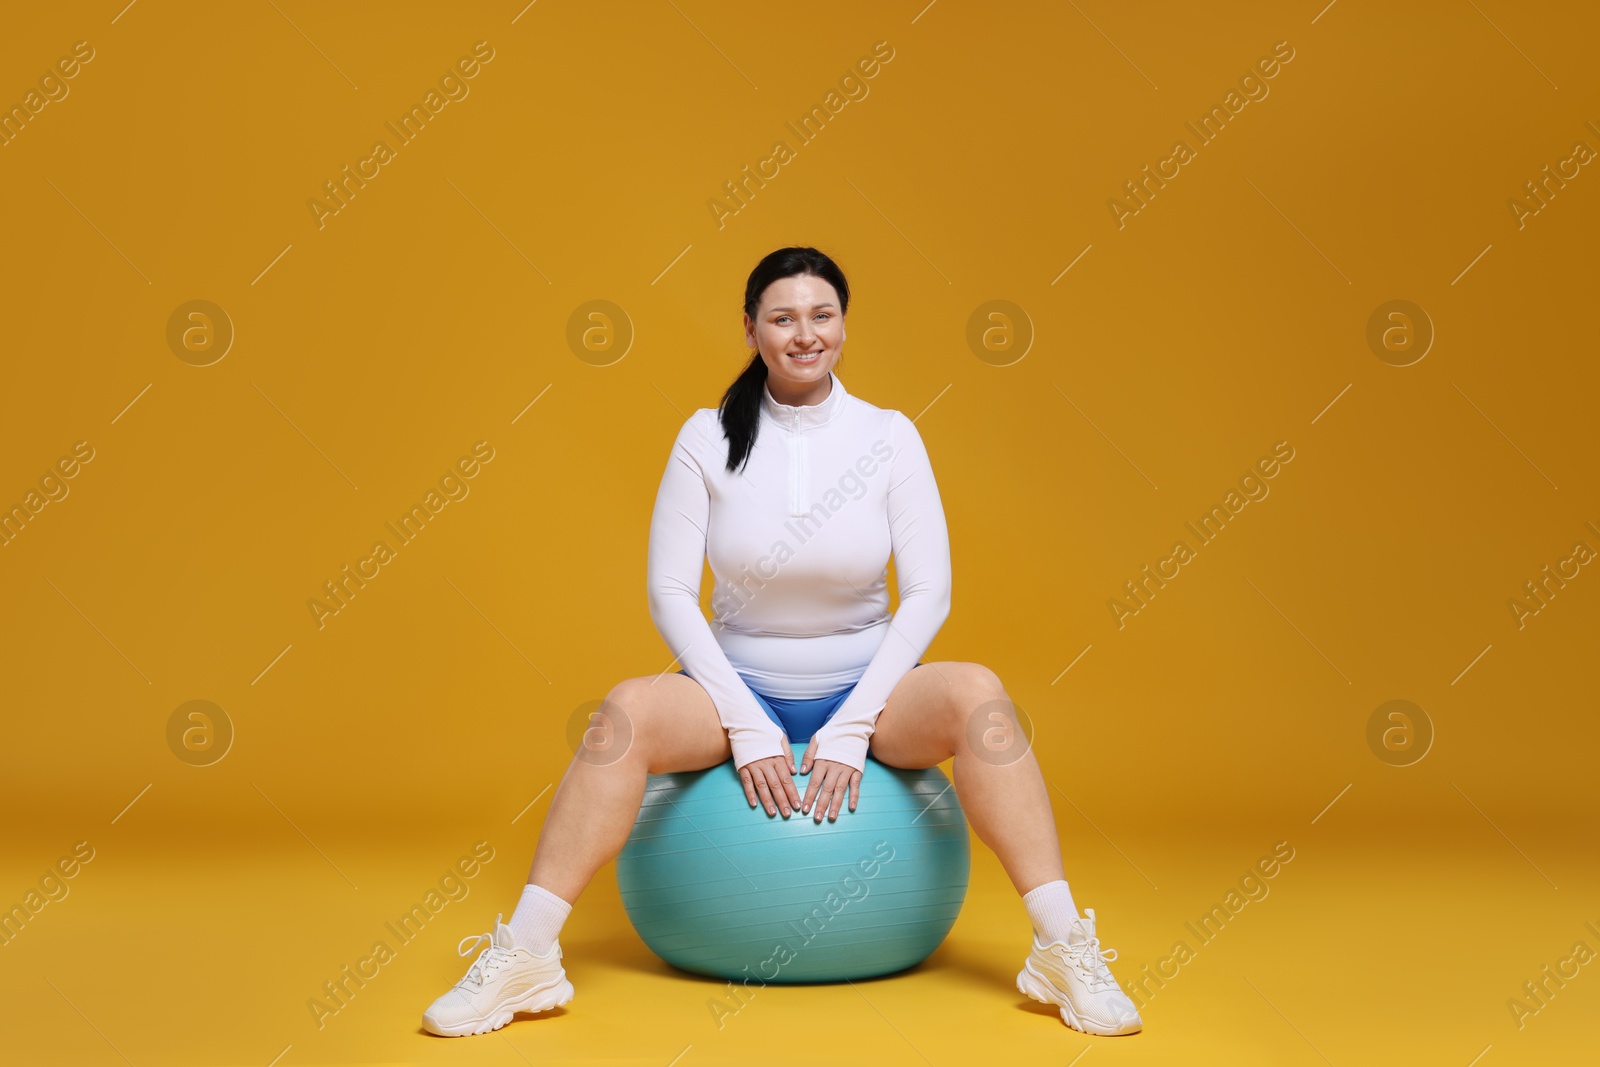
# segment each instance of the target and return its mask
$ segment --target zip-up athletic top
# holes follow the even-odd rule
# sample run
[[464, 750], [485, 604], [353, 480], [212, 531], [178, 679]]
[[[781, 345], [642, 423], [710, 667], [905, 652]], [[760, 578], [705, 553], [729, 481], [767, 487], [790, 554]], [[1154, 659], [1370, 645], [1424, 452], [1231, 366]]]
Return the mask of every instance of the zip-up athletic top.
[[[830, 392], [816, 405], [780, 404], [764, 386], [757, 435], [747, 464], [736, 474], [727, 471], [728, 448], [716, 408], [696, 409], [677, 434], [656, 499], [649, 538], [647, 581], [651, 619], [691, 677], [706, 689], [730, 738], [735, 767], [781, 753], [782, 730], [763, 713], [750, 688], [781, 697], [820, 697], [856, 685], [832, 719], [817, 732], [817, 757], [863, 769], [874, 723], [895, 686], [918, 662], [949, 614], [951, 589], [948, 530], [926, 447], [911, 420], [899, 411], [882, 409], [847, 393], [836, 374], [831, 374]], [[712, 620], [709, 624], [699, 605], [704, 561], [713, 569]], [[890, 616], [886, 564], [893, 553], [901, 604]]]

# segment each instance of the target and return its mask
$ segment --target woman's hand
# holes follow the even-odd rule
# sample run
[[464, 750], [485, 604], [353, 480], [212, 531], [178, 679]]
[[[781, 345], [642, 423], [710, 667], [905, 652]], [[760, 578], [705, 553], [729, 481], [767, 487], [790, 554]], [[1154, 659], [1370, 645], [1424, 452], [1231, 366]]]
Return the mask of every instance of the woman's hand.
[[814, 796], [816, 803], [815, 822], [820, 822], [826, 810], [830, 821], [835, 821], [848, 791], [849, 797], [849, 810], [854, 813], [859, 801], [859, 786], [862, 776], [860, 771], [846, 764], [828, 760], [813, 759], [819, 742], [814, 735], [804, 754], [800, 770], [801, 775], [810, 772], [815, 764], [815, 772], [812, 776], [801, 808], [803, 812], [811, 812]]
[[780, 807], [784, 817], [788, 818], [794, 808], [800, 807], [800, 796], [791, 776], [794, 769], [794, 761], [791, 747], [786, 737], [781, 737], [784, 755], [753, 760], [738, 770], [749, 803], [753, 808], [757, 803], [757, 794], [770, 817]]

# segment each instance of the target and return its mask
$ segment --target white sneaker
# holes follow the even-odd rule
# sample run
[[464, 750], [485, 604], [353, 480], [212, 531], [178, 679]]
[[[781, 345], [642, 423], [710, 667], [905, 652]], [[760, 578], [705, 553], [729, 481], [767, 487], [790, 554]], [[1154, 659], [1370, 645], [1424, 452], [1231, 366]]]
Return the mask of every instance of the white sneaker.
[[1086, 916], [1074, 921], [1067, 940], [1044, 944], [1035, 931], [1029, 957], [1017, 977], [1017, 989], [1034, 1000], [1060, 1006], [1060, 1016], [1068, 1026], [1088, 1034], [1110, 1036], [1135, 1033], [1143, 1027], [1140, 1014], [1110, 972], [1105, 962], [1116, 959], [1116, 949], [1101, 950], [1095, 931], [1095, 910], [1086, 908]]
[[466, 956], [483, 940], [490, 941], [457, 985], [434, 1001], [423, 1015], [423, 1026], [429, 1032], [443, 1036], [464, 1036], [497, 1030], [509, 1022], [518, 1011], [537, 1012], [568, 1004], [575, 992], [559, 961], [562, 955], [558, 940], [543, 957], [516, 945], [511, 931], [498, 917], [493, 931], [464, 938], [458, 947], [458, 955]]

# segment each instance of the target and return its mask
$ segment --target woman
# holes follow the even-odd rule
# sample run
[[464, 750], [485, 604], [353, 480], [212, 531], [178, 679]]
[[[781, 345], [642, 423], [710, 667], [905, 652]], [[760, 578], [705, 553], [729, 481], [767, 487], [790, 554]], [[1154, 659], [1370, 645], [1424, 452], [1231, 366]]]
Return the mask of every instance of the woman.
[[[996, 674], [977, 663], [918, 661], [948, 615], [951, 585], [946, 521], [926, 450], [910, 418], [849, 395], [834, 372], [842, 351], [850, 289], [832, 259], [813, 248], [793, 246], [766, 255], [748, 278], [744, 302], [746, 342], [756, 353], [715, 409], [698, 409], [679, 430], [656, 500], [649, 539], [648, 580], [651, 617], [685, 670], [623, 681], [611, 690], [600, 713], [624, 743], [599, 750], [582, 745], [552, 799], [526, 886], [509, 922], [467, 942], [489, 942], [462, 980], [426, 1010], [424, 1028], [454, 1037], [499, 1029], [518, 1011], [538, 1012], [568, 1003], [574, 992], [560, 963], [559, 929], [594, 872], [621, 852], [637, 819], [649, 774], [702, 770], [733, 759], [749, 804], [789, 819], [795, 811], [836, 820], [844, 801], [856, 811], [866, 753], [893, 768], [927, 768], [954, 756], [954, 788], [976, 836], [996, 852], [1026, 906], [1035, 934], [1017, 989], [1059, 1009], [1067, 1025], [1094, 1035], [1138, 1031], [1141, 1017], [1110, 974], [1096, 936], [1093, 910], [1081, 918], [1067, 886], [1046, 785]], [[716, 577], [713, 630], [698, 606], [702, 565], [708, 557]], [[804, 798], [796, 790], [790, 737], [810, 737], [797, 773], [811, 773]], [[901, 603], [890, 617], [886, 562], [893, 552]]]

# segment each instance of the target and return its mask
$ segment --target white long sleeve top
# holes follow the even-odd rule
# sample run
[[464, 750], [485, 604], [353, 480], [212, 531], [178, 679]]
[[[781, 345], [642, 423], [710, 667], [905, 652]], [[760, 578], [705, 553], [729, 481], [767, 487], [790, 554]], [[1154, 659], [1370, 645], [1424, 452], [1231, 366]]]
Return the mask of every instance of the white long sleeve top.
[[[856, 684], [834, 716], [818, 732], [816, 757], [863, 769], [873, 727], [893, 688], [919, 661], [950, 612], [951, 574], [946, 520], [928, 455], [913, 422], [899, 411], [878, 408], [846, 392], [837, 374], [831, 374], [830, 393], [816, 405], [779, 404], [764, 386], [758, 428], [748, 463], [736, 474], [727, 471], [728, 448], [716, 408], [699, 408], [687, 419], [674, 442], [656, 499], [649, 537], [647, 580], [651, 617], [678, 662], [707, 690], [728, 732], [735, 766], [782, 753], [782, 731], [764, 712], [751, 692], [794, 698], [822, 696]], [[699, 605], [703, 564], [708, 558], [713, 572], [712, 619], [709, 624]], [[890, 616], [886, 564], [893, 553], [901, 603]]]

